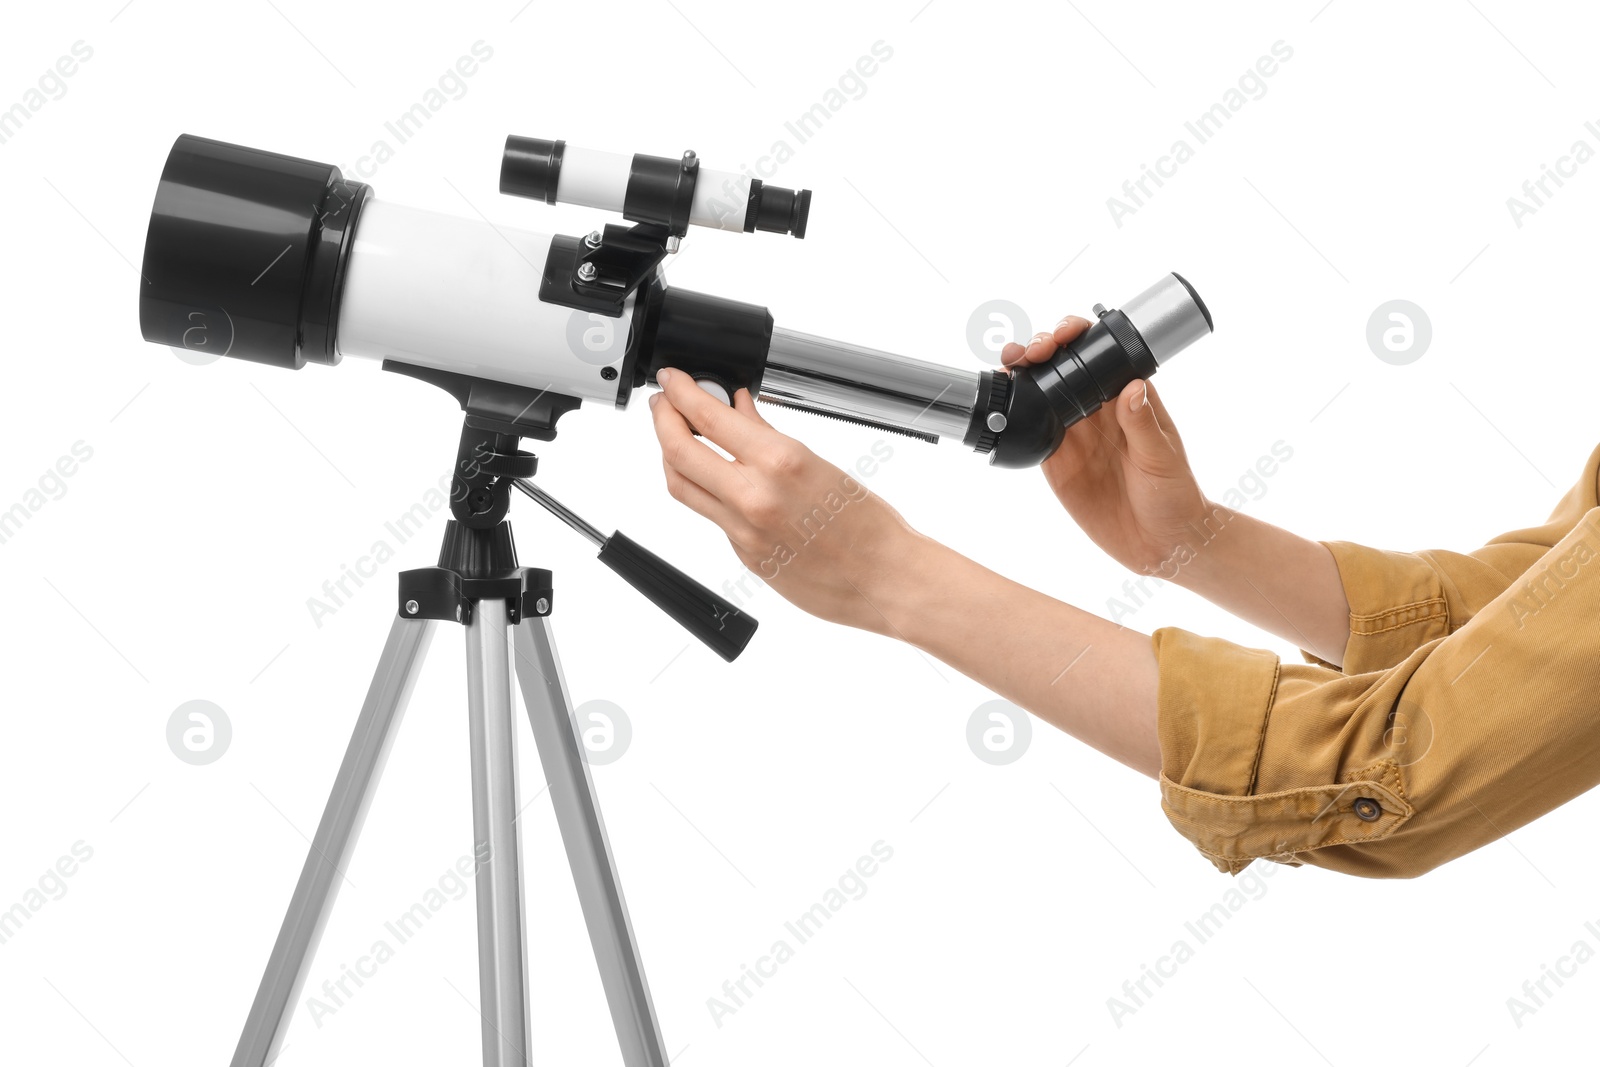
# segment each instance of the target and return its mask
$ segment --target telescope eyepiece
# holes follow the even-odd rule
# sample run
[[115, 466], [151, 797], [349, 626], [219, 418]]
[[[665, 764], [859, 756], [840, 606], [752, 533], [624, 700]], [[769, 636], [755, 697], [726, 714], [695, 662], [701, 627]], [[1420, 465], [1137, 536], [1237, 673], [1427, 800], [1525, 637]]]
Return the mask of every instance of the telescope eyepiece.
[[[1118, 309], [1096, 308], [1099, 321], [1047, 361], [1013, 371], [1009, 391], [992, 389], [993, 405], [976, 410], [968, 439], [985, 444], [992, 440], [990, 463], [995, 466], [1013, 468], [1035, 466], [1052, 454], [1062, 441], [1066, 428], [1113, 401], [1132, 380], [1148, 378], [1185, 347], [1214, 331], [1211, 313], [1192, 286], [1181, 275], [1170, 273]], [[1001, 412], [1002, 432], [986, 434], [983, 420]]]
[[759, 179], [751, 179], [747, 213], [744, 226], [745, 232], [761, 231], [791, 234], [798, 239], [804, 239], [811, 202], [811, 190], [794, 190], [766, 184]]
[[565, 142], [561, 140], [552, 141], [510, 134], [505, 142], [498, 190], [504, 194], [542, 201], [552, 205], [557, 204], [557, 191], [565, 146]]
[[1121, 310], [1140, 337], [1157, 364], [1162, 365], [1175, 354], [1214, 330], [1210, 311], [1194, 289], [1181, 275], [1174, 272], [1123, 305]]

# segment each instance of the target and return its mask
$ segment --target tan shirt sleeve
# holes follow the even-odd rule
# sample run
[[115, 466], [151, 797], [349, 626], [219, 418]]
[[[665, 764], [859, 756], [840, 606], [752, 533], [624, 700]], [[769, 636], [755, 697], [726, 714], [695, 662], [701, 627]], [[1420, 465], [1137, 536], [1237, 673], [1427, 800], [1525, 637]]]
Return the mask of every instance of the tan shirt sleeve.
[[[1567, 533], [1586, 512], [1597, 505], [1597, 484], [1600, 480], [1600, 451], [1599, 447], [1590, 455], [1583, 473], [1542, 525], [1508, 532], [1470, 553], [1433, 550], [1407, 553], [1377, 549], [1342, 541], [1321, 541], [1334, 556], [1350, 606], [1350, 635], [1343, 664], [1345, 673], [1353, 674], [1394, 667], [1427, 641], [1453, 633], [1506, 590]], [[1301, 651], [1305, 661], [1332, 667], [1309, 652]]]
[[1350, 594], [1352, 638], [1344, 672], [1316, 663], [1283, 663], [1273, 654], [1171, 628], [1156, 631], [1162, 806], [1172, 824], [1221, 870], [1236, 874], [1258, 857], [1376, 877], [1412, 877], [1502, 836], [1600, 783], [1600, 502], [1596, 498], [1599, 449], [1547, 525], [1507, 534], [1474, 553], [1381, 553], [1351, 545], [1339, 565]]

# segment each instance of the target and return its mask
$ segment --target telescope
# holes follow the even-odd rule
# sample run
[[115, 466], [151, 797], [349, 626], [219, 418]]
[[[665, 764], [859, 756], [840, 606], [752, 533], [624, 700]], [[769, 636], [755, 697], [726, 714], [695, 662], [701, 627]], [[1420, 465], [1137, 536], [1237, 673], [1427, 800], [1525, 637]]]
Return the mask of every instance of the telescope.
[[184, 134], [170, 150], [151, 214], [142, 272], [140, 319], [144, 339], [176, 348], [293, 368], [355, 356], [446, 389], [465, 412], [438, 565], [400, 572], [396, 616], [235, 1050], [232, 1067], [265, 1067], [275, 1061], [435, 627], [442, 621], [465, 628], [483, 1058], [484, 1067], [523, 1067], [530, 1041], [512, 678], [519, 683], [625, 1067], [670, 1067], [602, 818], [585, 745], [552, 636], [553, 579], [549, 570], [519, 565], [507, 515], [515, 488], [597, 545], [600, 560], [724, 659], [738, 657], [756, 630], [756, 619], [617, 531], [607, 536], [531, 482], [538, 458], [520, 448], [523, 439], [553, 440], [559, 418], [587, 401], [622, 408], [665, 367], [683, 371], [726, 402], [741, 388], [768, 402], [936, 442], [953, 437], [1003, 468], [1035, 466], [1060, 446], [1065, 430], [1212, 330], [1210, 313], [1182, 276], [1169, 274], [1116, 311], [1095, 305], [1097, 322], [1048, 361], [1007, 371], [967, 371], [779, 328], [765, 307], [668, 286], [662, 266], [693, 226], [806, 236], [812, 194], [701, 166], [698, 156], [624, 156], [515, 135], [505, 142], [499, 189], [510, 195], [619, 213], [624, 220], [580, 236], [546, 235], [389, 203], [329, 165]]
[[1113, 311], [1095, 304], [1097, 322], [1047, 362], [1014, 370], [964, 370], [777, 327], [767, 308], [667, 285], [662, 265], [692, 227], [805, 236], [812, 195], [703, 165], [693, 150], [676, 157], [618, 154], [514, 135], [505, 144], [498, 188], [509, 195], [618, 213], [628, 224], [608, 223], [584, 236], [548, 235], [391, 203], [330, 165], [183, 134], [170, 151], [155, 199], [145, 248], [139, 322], [146, 341], [291, 368], [361, 357], [448, 389], [467, 410], [490, 411], [522, 436], [552, 440], [560, 416], [585, 401], [622, 407], [665, 366], [685, 371], [721, 400], [742, 388], [764, 401], [934, 442], [951, 438], [1009, 469], [1036, 465], [1058, 448], [1065, 430], [1212, 330], [1211, 314], [1190, 283], [1173, 272]]

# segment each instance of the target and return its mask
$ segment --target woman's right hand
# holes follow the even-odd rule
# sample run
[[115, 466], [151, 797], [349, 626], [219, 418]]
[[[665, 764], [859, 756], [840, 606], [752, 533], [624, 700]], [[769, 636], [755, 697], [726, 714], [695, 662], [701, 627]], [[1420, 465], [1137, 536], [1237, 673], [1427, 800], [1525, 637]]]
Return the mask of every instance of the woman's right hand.
[[[1135, 572], [1172, 577], [1197, 537], [1203, 540], [1201, 523], [1214, 511], [1197, 484], [1176, 428], [1153, 387], [1137, 379], [1098, 411], [1068, 428], [1063, 442], [1041, 467], [1054, 493], [1085, 533], [1105, 552]], [[1044, 362], [1090, 327], [1088, 319], [1068, 315], [1049, 333], [1036, 334], [1027, 345], [1009, 343], [1002, 352], [1002, 363], [1012, 368]]]

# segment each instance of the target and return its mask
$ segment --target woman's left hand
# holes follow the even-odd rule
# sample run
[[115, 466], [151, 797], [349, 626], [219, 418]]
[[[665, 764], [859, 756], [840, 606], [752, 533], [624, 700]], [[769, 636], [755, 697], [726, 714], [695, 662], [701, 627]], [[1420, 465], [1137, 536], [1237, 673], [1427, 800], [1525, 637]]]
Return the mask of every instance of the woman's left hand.
[[[920, 539], [895, 510], [852, 477], [765, 422], [748, 390], [739, 390], [731, 407], [708, 394], [685, 372], [663, 368], [656, 376], [663, 391], [649, 397], [669, 494], [721, 528], [742, 563], [798, 607], [823, 619], [880, 633], [893, 629], [884, 613]], [[695, 430], [733, 457], [727, 459], [695, 436]]]

